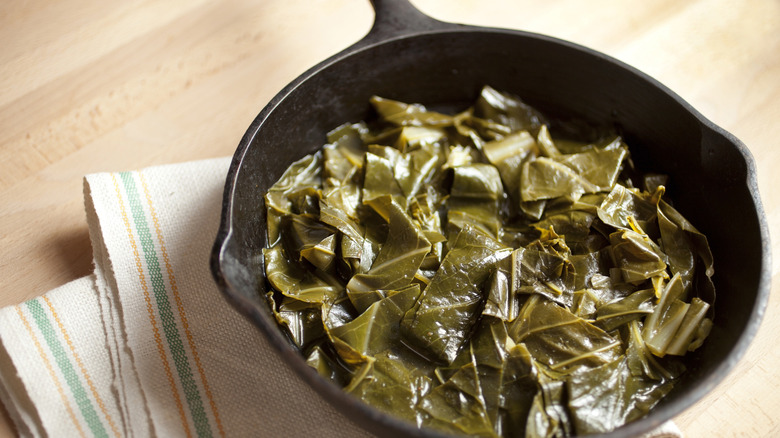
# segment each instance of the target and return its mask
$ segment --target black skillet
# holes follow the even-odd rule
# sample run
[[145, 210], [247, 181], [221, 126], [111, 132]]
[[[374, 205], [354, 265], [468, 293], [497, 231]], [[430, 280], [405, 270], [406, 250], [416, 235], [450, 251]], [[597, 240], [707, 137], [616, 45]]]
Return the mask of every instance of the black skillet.
[[[227, 176], [220, 229], [212, 253], [211, 266], [215, 280], [228, 300], [264, 332], [286, 363], [340, 412], [379, 436], [439, 436], [435, 431], [422, 431], [360, 403], [317, 375], [280, 331], [263, 297], [266, 289], [261, 252], [266, 242], [265, 207], [261, 197], [291, 163], [324, 144], [326, 132], [343, 123], [363, 120], [370, 116], [369, 96], [376, 95], [408, 102], [419, 102], [438, 109], [464, 109], [484, 84], [518, 95], [556, 121], [576, 120], [618, 130], [632, 147], [632, 157], [640, 167], [670, 174], [669, 194], [683, 214], [708, 236], [715, 259], [717, 299], [713, 331], [704, 346], [691, 355], [687, 372], [671, 394], [647, 416], [604, 436], [623, 437], [640, 435], [681, 413], [710, 391], [734, 368], [758, 329], [770, 292], [770, 248], [768, 230], [757, 188], [755, 165], [747, 148], [733, 136], [711, 123], [673, 92], [641, 72], [601, 53], [550, 37], [513, 30], [474, 27], [441, 22], [424, 15], [405, 0], [371, 0], [377, 16], [372, 30], [359, 42], [308, 70], [277, 94], [252, 123], [239, 143]], [[578, 126], [567, 122], [560, 126]]]

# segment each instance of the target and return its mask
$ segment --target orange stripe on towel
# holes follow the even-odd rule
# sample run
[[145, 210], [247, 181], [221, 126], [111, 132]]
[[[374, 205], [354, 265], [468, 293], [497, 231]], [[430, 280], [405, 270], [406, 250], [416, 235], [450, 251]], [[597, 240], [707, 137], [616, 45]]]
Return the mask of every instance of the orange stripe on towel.
[[64, 405], [72, 421], [79, 433], [80, 437], [86, 437], [82, 428], [65, 393], [63, 386], [56, 374], [52, 365], [45, 353], [38, 339], [33, 330], [31, 325], [25, 316], [22, 310], [19, 306], [14, 306], [23, 324], [27, 330], [44, 364], [56, 386], [57, 390], [61, 397]]
[[142, 173], [138, 172], [139, 177], [154, 225], [155, 230], [159, 243], [170, 285], [183, 328], [193, 357], [207, 397], [214, 416], [215, 420], [220, 436], [224, 437], [225, 433], [221, 421], [218, 408], [212, 393], [191, 332], [186, 314], [179, 292], [171, 263], [169, 257], [156, 211], [153, 205], [151, 197], [145, 177]]
[[126, 227], [128, 235], [132, 248], [140, 281], [147, 306], [149, 317], [158, 351], [166, 373], [170, 386], [181, 420], [186, 437], [192, 437], [190, 429], [179, 392], [178, 391], [163, 344], [155, 316], [154, 311], [139, 252], [127, 214], [116, 175], [112, 173], [111, 176], [114, 184], [122, 218]]
[[75, 349], [68, 333], [60, 319], [50, 300], [46, 296], [42, 296], [43, 300], [45, 301], [67, 344], [77, 364], [89, 387], [91, 392], [97, 403], [101, 411], [105, 417], [112, 431], [117, 438], [121, 437], [119, 430], [110, 414], [108, 413], [104, 403], [97, 390], [87, 370]]

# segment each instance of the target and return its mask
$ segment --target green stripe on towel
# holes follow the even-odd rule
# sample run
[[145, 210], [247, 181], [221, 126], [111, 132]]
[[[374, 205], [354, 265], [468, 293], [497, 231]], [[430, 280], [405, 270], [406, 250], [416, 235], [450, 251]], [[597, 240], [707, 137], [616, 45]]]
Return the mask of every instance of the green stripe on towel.
[[51, 352], [55, 359], [56, 364], [62, 373], [80, 411], [93, 434], [98, 437], [108, 437], [108, 435], [82, 383], [62, 344], [56, 334], [55, 330], [48, 317], [43, 307], [36, 298], [25, 303], [31, 313]]
[[131, 172], [124, 172], [120, 174], [128, 198], [128, 202], [143, 252], [165, 337], [175, 364], [178, 375], [199, 437], [212, 437], [211, 428], [203, 404], [199, 389], [193, 377], [192, 371], [167, 293], [152, 235], [145, 216], [136, 184]]

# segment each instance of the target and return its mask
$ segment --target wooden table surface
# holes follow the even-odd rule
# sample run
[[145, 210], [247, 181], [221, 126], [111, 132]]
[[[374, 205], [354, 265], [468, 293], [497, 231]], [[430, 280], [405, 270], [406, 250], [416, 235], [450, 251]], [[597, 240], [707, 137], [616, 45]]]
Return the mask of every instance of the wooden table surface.
[[[0, 307], [18, 303], [91, 272], [91, 252], [82, 201], [82, 176], [92, 172], [130, 170], [152, 165], [231, 155], [247, 126], [270, 98], [303, 70], [359, 39], [370, 28], [374, 15], [367, 0], [255, 0], [205, 1], [8, 0], [0, 3], [0, 233]], [[780, 203], [780, 103], [780, 0], [642, 0], [620, 1], [594, 0], [413, 0], [419, 9], [440, 20], [526, 30], [555, 36], [599, 50], [639, 68], [671, 88], [711, 120], [738, 136], [749, 148], [757, 161], [760, 190], [777, 249]], [[780, 298], [774, 293], [758, 336], [736, 370], [704, 400], [675, 419], [688, 437], [780, 437]], [[13, 436], [13, 427], [6, 416], [0, 416], [0, 436]], [[773, 289], [777, 289], [778, 261], [773, 263]]]

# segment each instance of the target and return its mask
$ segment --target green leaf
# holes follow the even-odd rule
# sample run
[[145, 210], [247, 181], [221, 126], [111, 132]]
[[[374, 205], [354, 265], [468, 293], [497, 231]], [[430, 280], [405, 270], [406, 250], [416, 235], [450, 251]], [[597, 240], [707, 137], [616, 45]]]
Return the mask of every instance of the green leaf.
[[446, 133], [443, 129], [424, 126], [404, 126], [400, 131], [393, 147], [403, 153], [407, 153], [412, 152], [421, 148], [428, 148], [446, 140]]
[[[339, 295], [322, 303], [321, 310], [321, 318], [327, 334], [334, 329], [349, 323], [359, 315], [343, 289]], [[345, 357], [345, 362], [350, 362]]]
[[514, 431], [519, 434], [524, 430], [527, 417], [537, 390], [537, 371], [530, 354], [523, 344], [515, 344], [508, 334], [504, 320], [489, 318], [483, 318], [471, 338], [468, 350], [464, 349], [463, 355], [468, 357], [460, 369], [476, 366], [477, 374], [473, 386], [478, 388], [479, 400], [493, 425], [495, 431]]
[[524, 305], [518, 317], [512, 324], [509, 330], [514, 342], [524, 343], [535, 360], [548, 366], [555, 371], [568, 372], [579, 367], [595, 367], [614, 360], [620, 353], [620, 340], [613, 337], [597, 327], [571, 313], [570, 311], [539, 295], [533, 295]]
[[343, 291], [343, 287], [333, 278], [320, 271], [307, 270], [299, 264], [289, 259], [281, 245], [263, 250], [266, 272], [266, 276], [273, 288], [286, 296], [303, 302], [320, 304], [332, 300]]
[[334, 268], [336, 256], [336, 234], [330, 234], [319, 242], [312, 246], [308, 246], [300, 250], [301, 257], [312, 263], [312, 265], [325, 272], [331, 272]]
[[668, 361], [664, 364], [660, 362], [649, 349], [646, 344], [642, 335], [642, 323], [638, 320], [632, 320], [627, 325], [627, 343], [626, 354], [627, 364], [633, 376], [643, 376], [650, 380], [661, 381], [671, 381], [676, 378], [685, 371], [685, 367], [680, 362]]
[[342, 181], [346, 180], [355, 169], [359, 169], [363, 165], [365, 149], [360, 134], [366, 132], [367, 128], [364, 124], [345, 124], [328, 133], [328, 139], [329, 143], [323, 146], [324, 161], [323, 164], [323, 178], [327, 181], [329, 180]]
[[473, 363], [469, 363], [460, 369], [446, 382], [433, 388], [421, 401], [420, 406], [429, 416], [425, 424], [433, 427], [471, 436], [490, 437], [496, 437], [497, 435], [481, 394], [479, 383], [479, 369]]
[[400, 338], [399, 329], [401, 318], [412, 306], [420, 295], [420, 289], [418, 285], [413, 285], [400, 291], [387, 291], [385, 297], [373, 303], [355, 319], [343, 325], [332, 328], [329, 332], [334, 341], [337, 350], [350, 349], [348, 353], [342, 353], [342, 357], [351, 357], [355, 354], [362, 356], [374, 356], [391, 348], [397, 344]]
[[568, 166], [556, 160], [544, 157], [540, 157], [534, 160], [526, 161], [522, 167], [520, 184], [522, 201], [528, 202], [561, 197], [574, 201], [584, 194], [598, 192], [600, 188], [586, 179]]
[[440, 197], [434, 193], [434, 189], [430, 189], [425, 193], [419, 194], [412, 199], [409, 208], [410, 215], [414, 223], [422, 232], [425, 237], [431, 244], [431, 250], [426, 256], [422, 263], [420, 268], [424, 270], [437, 270], [443, 257], [444, 249], [443, 243], [447, 241], [446, 237], [443, 234], [441, 218], [438, 212], [440, 205]]
[[513, 321], [519, 312], [518, 300], [512, 290], [513, 266], [513, 257], [506, 257], [498, 262], [494, 271], [490, 277], [487, 288], [487, 298], [483, 312], [483, 315], [493, 316], [504, 321]]
[[[368, 147], [370, 153], [387, 160], [386, 165], [390, 170], [380, 169], [382, 173], [377, 176], [370, 175], [369, 169], [366, 170], [366, 184], [370, 181], [374, 191], [378, 190], [381, 184], [391, 185], [393, 180], [400, 190], [397, 194], [409, 201], [419, 193], [423, 187], [423, 183], [430, 181], [442, 159], [439, 146], [425, 145], [408, 152], [400, 152], [395, 148], [377, 145], [372, 145]], [[395, 186], [392, 186], [392, 194], [396, 194]], [[368, 199], [375, 197], [371, 195]]]
[[572, 425], [570, 421], [566, 401], [566, 394], [565, 381], [561, 375], [539, 366], [538, 381], [539, 389], [533, 401], [526, 423], [526, 437], [554, 438], [572, 436]]
[[506, 125], [474, 116], [474, 108], [472, 107], [454, 116], [453, 122], [457, 135], [452, 135], [451, 142], [458, 144], [471, 144], [475, 149], [480, 150], [483, 148], [485, 142], [499, 139], [513, 132], [512, 128]]
[[526, 104], [520, 99], [507, 93], [502, 93], [488, 86], [484, 86], [474, 105], [474, 116], [495, 123], [508, 126], [512, 132], [524, 130], [534, 133], [544, 124], [546, 124], [544, 116], [534, 108]]
[[351, 378], [351, 373], [344, 366], [339, 363], [338, 359], [333, 357], [334, 353], [329, 353], [324, 349], [322, 345], [316, 345], [311, 350], [306, 359], [306, 364], [313, 368], [325, 379], [332, 382], [341, 387], [347, 386]]
[[370, 102], [382, 120], [397, 126], [448, 126], [452, 124], [452, 117], [444, 114], [428, 111], [422, 104], [409, 104], [402, 102], [384, 98], [377, 96], [371, 96]]
[[683, 326], [684, 330], [682, 334], [685, 338], [682, 342], [687, 349], [688, 344], [684, 341], [692, 339], [682, 324], [687, 319], [690, 325], [703, 319], [702, 309], [706, 313], [706, 303], [700, 301], [692, 311], [691, 315], [688, 315], [690, 304], [683, 301], [685, 290], [680, 274], [676, 273], [663, 288], [654, 311], [645, 318], [643, 330], [643, 337], [649, 350], [657, 356], [662, 357], [667, 354], [667, 349], [675, 340], [679, 329]]
[[289, 336], [299, 348], [303, 351], [307, 350], [310, 346], [320, 340], [326, 334], [321, 316], [321, 305], [318, 303], [309, 303], [284, 296], [281, 302], [278, 309], [273, 308], [275, 316], [280, 325], [285, 328]]
[[661, 247], [668, 258], [672, 273], [679, 273], [685, 289], [690, 289], [696, 277], [696, 267], [700, 265], [700, 270], [704, 277], [700, 277], [701, 289], [698, 294], [712, 305], [715, 299], [714, 288], [710, 279], [714, 273], [714, 266], [713, 257], [706, 237], [700, 232], [676, 210], [664, 201], [659, 201], [658, 206], [658, 220], [661, 237]]
[[600, 205], [597, 210], [598, 217], [606, 224], [616, 228], [630, 230], [629, 216], [646, 231], [651, 232], [653, 227], [648, 224], [653, 224], [656, 220], [657, 210], [655, 205], [644, 197], [635, 189], [629, 189], [617, 183]]
[[294, 214], [287, 214], [281, 217], [280, 226], [283, 232], [281, 238], [281, 240], [287, 252], [295, 259], [299, 261], [303, 259], [301, 252], [319, 245], [323, 240], [334, 235], [335, 229], [307, 216]]
[[369, 359], [358, 371], [350, 384], [345, 388], [346, 392], [355, 396], [372, 406], [380, 410], [419, 426], [422, 422], [422, 415], [418, 409], [420, 400], [431, 388], [431, 379], [425, 375], [419, 372], [417, 368], [406, 366], [410, 362], [402, 357], [397, 356], [389, 352], [383, 352]]
[[598, 367], [582, 370], [573, 374], [567, 382], [567, 388], [570, 397], [569, 405], [574, 426], [578, 435], [605, 433], [613, 430], [648, 413], [671, 388], [671, 384], [649, 380], [632, 375], [624, 356]]
[[567, 305], [571, 304], [573, 290], [573, 268], [570, 261], [564, 256], [542, 250], [526, 247], [515, 250], [512, 255], [513, 264], [511, 290], [513, 294], [538, 294], [557, 302]]
[[572, 154], [560, 155], [555, 159], [573, 170], [583, 178], [597, 187], [597, 191], [610, 191], [615, 184], [622, 168], [622, 163], [628, 156], [628, 148], [619, 140], [617, 140], [605, 148], [598, 148], [584, 152]]
[[381, 247], [370, 269], [364, 274], [360, 273], [353, 276], [346, 285], [349, 293], [360, 293], [368, 291], [384, 289], [398, 289], [409, 285], [420, 267], [424, 259], [431, 249], [431, 245], [405, 212], [390, 196], [384, 196], [372, 200], [367, 203], [389, 224], [388, 237]]
[[466, 225], [475, 227], [494, 238], [498, 237], [500, 227], [499, 208], [504, 195], [502, 183], [497, 169], [491, 165], [479, 163], [468, 165], [460, 166], [453, 169], [453, 181], [447, 205], [448, 210], [447, 215], [449, 233], [457, 233]]
[[593, 213], [571, 209], [561, 213], [545, 215], [545, 218], [533, 224], [534, 228], [545, 229], [554, 228], [557, 233], [566, 236], [567, 242], [578, 242], [585, 241], [591, 233], [591, 227], [596, 217]]
[[542, 125], [537, 136], [537, 143], [540, 151], [540, 155], [550, 158], [554, 159], [561, 156], [561, 153], [558, 149], [549, 132], [547, 125]]
[[653, 312], [653, 304], [651, 300], [655, 297], [655, 293], [653, 289], [646, 289], [637, 291], [626, 297], [617, 301], [599, 307], [597, 311], [596, 324], [600, 327], [609, 332], [624, 324], [637, 319], [643, 318], [644, 316]]
[[616, 265], [620, 270], [624, 281], [637, 284], [651, 278], [664, 275], [667, 266], [664, 260], [663, 255], [658, 246], [649, 239], [647, 235], [630, 230], [619, 230], [610, 235], [611, 250]]
[[435, 275], [420, 297], [415, 306], [406, 313], [401, 325], [404, 340], [409, 346], [422, 355], [436, 362], [452, 363], [475, 323], [485, 298], [482, 286], [492, 272], [499, 261], [509, 255], [511, 251], [494, 240], [466, 225], [459, 233], [452, 247], [445, 257]]
[[526, 131], [519, 131], [500, 139], [488, 142], [483, 145], [483, 151], [490, 163], [494, 165], [497, 169], [503, 182], [507, 188], [509, 193], [519, 198], [520, 194], [519, 191], [522, 165], [529, 158], [535, 157], [538, 153], [538, 147], [533, 137]]
[[379, 156], [372, 153], [366, 153], [365, 178], [363, 188], [363, 202], [366, 203], [377, 198], [384, 196], [392, 196], [393, 200], [405, 209], [406, 207], [406, 198], [394, 175], [393, 163], [388, 159]]
[[267, 211], [267, 229], [269, 246], [275, 245], [280, 236], [279, 223], [283, 215], [291, 213], [299, 213], [293, 210], [293, 204], [289, 198], [296, 192], [311, 190], [321, 188], [321, 172], [322, 154], [318, 153], [308, 155], [293, 163], [267, 192], [264, 197]]
[[355, 218], [350, 217], [345, 210], [337, 206], [333, 207], [323, 200], [320, 203], [320, 221], [333, 227], [339, 230], [342, 234], [340, 246], [341, 254], [351, 269], [350, 275], [355, 272], [360, 273], [368, 271], [376, 256], [376, 252], [378, 248], [378, 244], [374, 243], [367, 235], [366, 227]]

